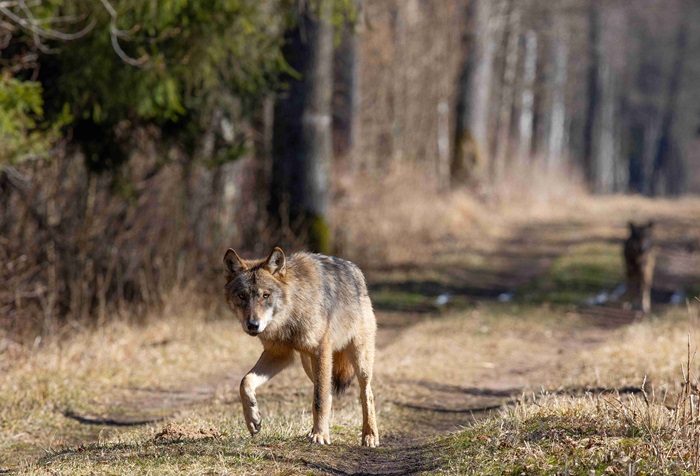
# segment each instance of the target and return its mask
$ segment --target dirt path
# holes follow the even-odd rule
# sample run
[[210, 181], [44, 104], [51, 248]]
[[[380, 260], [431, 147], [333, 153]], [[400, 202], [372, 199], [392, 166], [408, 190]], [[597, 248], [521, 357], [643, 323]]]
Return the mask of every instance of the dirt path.
[[[566, 221], [523, 226], [488, 250], [457, 246], [443, 251], [432, 267], [409, 267], [399, 270], [379, 270], [373, 277], [373, 291], [426, 296], [425, 300], [392, 303], [388, 300], [379, 304], [378, 360], [391, 363], [378, 372], [379, 387], [398, 410], [401, 430], [388, 432], [383, 441], [388, 453], [371, 457], [360, 449], [347, 448], [334, 466], [310, 464], [314, 468], [328, 474], [410, 474], [430, 470], [436, 465], [435, 448], [428, 448], [430, 437], [457, 430], [529, 395], [541, 392], [575, 394], [602, 392], [637, 393], [640, 389], [628, 387], [614, 389], [562, 387], [569, 362], [575, 361], [580, 355], [618, 337], [621, 330], [639, 316], [617, 305], [591, 306], [578, 305], [561, 319], [560, 324], [542, 332], [511, 336], [507, 353], [494, 351], [487, 360], [466, 366], [455, 376], [445, 376], [441, 369], [443, 365], [465, 364], [461, 359], [445, 359], [439, 347], [456, 345], [454, 341], [433, 335], [435, 359], [425, 358], [419, 364], [436, 366], [434, 375], [422, 378], [396, 377], [395, 362], [411, 358], [416, 349], [411, 343], [424, 339], [425, 330], [436, 330], [439, 326], [425, 325], [426, 321], [441, 319], [441, 309], [434, 301], [445, 295], [458, 307], [479, 309], [479, 303], [499, 301], [507, 302], [546, 273], [554, 261], [573, 247], [588, 244], [620, 246], [625, 229], [605, 222], [595, 226], [585, 221]], [[670, 296], [685, 286], [697, 282], [700, 259], [688, 234], [689, 222], [665, 218], [662, 225], [669, 233], [659, 242], [660, 254], [657, 285], [654, 294], [657, 304], [667, 303]], [[479, 255], [488, 266], [468, 265], [470, 255]], [[445, 324], [449, 332], [460, 333], [449, 323]]]

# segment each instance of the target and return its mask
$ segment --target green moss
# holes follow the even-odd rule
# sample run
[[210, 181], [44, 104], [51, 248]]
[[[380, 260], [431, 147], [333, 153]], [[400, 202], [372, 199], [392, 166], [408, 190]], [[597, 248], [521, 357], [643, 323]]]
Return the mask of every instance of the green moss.
[[586, 299], [605, 291], [611, 291], [615, 286], [623, 281], [623, 262], [620, 248], [617, 244], [605, 243], [595, 243], [575, 246], [554, 261], [546, 274], [523, 292], [524, 300], [534, 302], [548, 302], [558, 304], [579, 304]]
[[332, 254], [332, 238], [328, 223], [324, 217], [318, 215], [314, 215], [308, 218], [308, 244], [311, 250], [323, 254]]
[[375, 308], [381, 310], [420, 310], [432, 308], [432, 303], [434, 299], [421, 293], [415, 292], [396, 290], [390, 290], [389, 289], [376, 291], [371, 293], [372, 302]]

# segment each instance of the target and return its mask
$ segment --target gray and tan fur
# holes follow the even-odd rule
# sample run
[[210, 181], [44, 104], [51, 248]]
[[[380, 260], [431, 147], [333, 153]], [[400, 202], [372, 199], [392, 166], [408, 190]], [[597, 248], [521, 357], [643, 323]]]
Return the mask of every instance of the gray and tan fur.
[[303, 367], [314, 386], [313, 409], [313, 427], [309, 435], [310, 441], [321, 444], [330, 444], [329, 426], [332, 387], [338, 392], [352, 383], [354, 375], [358, 377], [363, 415], [362, 446], [376, 447], [379, 443], [371, 381], [374, 361], [376, 322], [363, 274], [355, 264], [338, 258], [298, 251], [287, 258], [281, 248], [275, 248], [265, 260], [242, 260], [232, 248], [227, 251], [224, 258], [224, 267], [226, 279], [225, 298], [230, 308], [237, 316], [245, 332], [260, 339], [264, 350], [258, 361], [241, 382], [240, 391], [246, 425], [253, 436], [261, 430], [261, 418], [255, 390], [292, 363], [296, 352], [300, 355]]
[[630, 234], [624, 244], [624, 253], [626, 272], [627, 296], [634, 306], [640, 308], [645, 313], [649, 313], [651, 306], [651, 292], [656, 255], [656, 250], [653, 240], [653, 221], [639, 226], [629, 221]]

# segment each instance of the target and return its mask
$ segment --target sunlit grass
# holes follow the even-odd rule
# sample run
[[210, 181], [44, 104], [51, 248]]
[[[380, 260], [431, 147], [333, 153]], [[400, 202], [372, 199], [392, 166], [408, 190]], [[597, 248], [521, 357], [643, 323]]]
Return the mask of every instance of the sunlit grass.
[[[3, 365], [0, 381], [0, 465], [14, 464], [25, 456], [33, 456], [45, 450], [98, 436], [102, 427], [82, 425], [64, 415], [68, 412], [98, 417], [108, 413], [123, 418], [122, 395], [137, 389], [150, 389], [166, 391], [180, 388], [188, 382], [200, 382], [235, 367], [236, 363], [232, 356], [254, 360], [260, 344], [244, 338], [233, 323], [225, 320], [209, 322], [193, 306], [185, 306], [178, 315], [173, 306], [173, 318], [135, 326], [124, 322], [110, 324], [96, 330], [74, 329], [70, 336], [55, 340], [46, 339], [35, 348], [21, 348]], [[159, 418], [163, 412], [146, 410], [141, 416], [134, 409], [129, 418]]]
[[[253, 439], [246, 432], [237, 395], [238, 377], [256, 361], [260, 345], [226, 319], [206, 319], [184, 306], [167, 319], [142, 325], [116, 324], [97, 331], [81, 330], [72, 338], [24, 352], [0, 379], [2, 433], [2, 467], [21, 468], [21, 474], [150, 473], [154, 474], [213, 473], [230, 474], [312, 474], [320, 464], [341, 468], [349, 454], [361, 461], [359, 442], [361, 415], [356, 388], [334, 402], [331, 433], [334, 445], [326, 449], [307, 445], [305, 435], [311, 424], [311, 385], [298, 364], [261, 389], [259, 399], [264, 416], [263, 431]], [[614, 331], [606, 330], [600, 344], [567, 351], [567, 343], [577, 343], [581, 332], [597, 336], [577, 314], [544, 305], [490, 303], [469, 310], [425, 315], [378, 352], [375, 383], [381, 435], [397, 438], [419, 433], [426, 423], [400, 405], [412, 402], [432, 404], [431, 383], [461, 388], [522, 388], [520, 405], [510, 408], [508, 398], [494, 400], [506, 405], [504, 414], [475, 424], [453, 437], [428, 440], [410, 451], [440, 448], [439, 465], [447, 473], [508, 474], [554, 474], [568, 469], [574, 475], [624, 466], [637, 454], [638, 469], [663, 467], [648, 465], [650, 438], [662, 446], [669, 431], [668, 420], [641, 433], [627, 421], [648, 411], [663, 417], [663, 404], [671, 405], [682, 390], [679, 368], [687, 361], [688, 330], [691, 334], [691, 346], [697, 346], [694, 333], [697, 311], [679, 310]], [[67, 407], [82, 415], [156, 416], [153, 405], [138, 415], [138, 388], [173, 392], [209, 384], [206, 395], [160, 413], [164, 420], [128, 428], [82, 425], [62, 415]], [[613, 396], [584, 395], [587, 388], [641, 387], [645, 377], [652, 406], [641, 406], [639, 394], [616, 402]], [[154, 436], [169, 423], [174, 423], [194, 434], [203, 429], [217, 437], [159, 441]], [[455, 392], [443, 404], [461, 408], [468, 404]], [[674, 458], [671, 468], [683, 468]], [[397, 455], [378, 452], [389, 460]], [[692, 374], [700, 370], [693, 360]], [[681, 440], [667, 443], [675, 449]]]
[[678, 412], [653, 401], [647, 403], [640, 395], [622, 399], [615, 395], [597, 396], [575, 397], [538, 397], [534, 403], [524, 403], [506, 411], [499, 417], [476, 425], [449, 438], [454, 451], [445, 464], [446, 474], [518, 475], [523, 474], [554, 475], [567, 474], [583, 476], [617, 474], [621, 475], [696, 474], [698, 467], [697, 422], [681, 421], [678, 417]]
[[535, 283], [521, 292], [522, 299], [532, 302], [547, 302], [555, 304], [566, 304], [581, 305], [585, 300], [603, 292], [610, 292], [618, 285], [624, 282], [622, 251], [621, 243], [588, 243], [569, 247], [565, 253], [556, 258], [544, 276], [537, 279]]
[[[698, 301], [691, 301], [689, 308], [655, 308], [656, 314], [614, 328], [590, 319], [578, 304], [600, 290], [608, 290], [622, 280], [621, 236], [625, 219], [637, 217], [627, 201], [616, 199], [588, 207], [581, 219], [597, 223], [582, 230], [579, 225], [551, 229], [497, 262], [487, 256], [488, 246], [462, 242], [472, 255], [485, 251], [479, 260], [460, 256], [461, 248], [445, 242], [435, 246], [435, 264], [428, 250], [421, 259], [432, 266], [375, 271], [387, 284], [418, 280], [454, 286], [462, 267], [479, 275], [498, 264], [505, 273], [508, 261], [535, 246], [547, 262], [539, 281], [507, 303], [452, 297], [451, 303], [437, 311], [433, 296], [406, 286], [378, 288], [374, 295], [380, 332], [374, 382], [382, 447], [373, 451], [359, 447], [361, 413], [356, 386], [333, 403], [330, 447], [309, 446], [305, 436], [311, 426], [312, 386], [298, 363], [259, 390], [259, 401], [264, 418], [262, 431], [252, 439], [244, 426], [238, 394], [239, 379], [256, 361], [262, 348], [257, 340], [244, 334], [225, 308], [188, 293], [174, 294], [163, 308], [138, 324], [117, 321], [96, 329], [67, 327], [61, 338], [45, 338], [32, 347], [0, 337], [0, 468], [22, 474], [290, 474], [439, 472], [449, 474], [692, 474], [697, 464], [697, 398], [695, 380], [700, 368], [693, 354], [697, 346]], [[691, 202], [640, 205], [644, 216], [694, 209]], [[68, 411], [95, 420], [152, 421], [132, 426], [104, 424], [85, 425], [65, 416]], [[182, 438], [156, 438], [169, 423], [182, 428]], [[501, 405], [501, 410], [472, 416], [472, 407]], [[643, 387], [648, 394], [616, 394], [614, 389]], [[396, 259], [410, 257], [416, 248], [406, 247]], [[613, 216], [600, 224], [589, 216]], [[690, 374], [688, 378], [688, 341], [690, 345]]]

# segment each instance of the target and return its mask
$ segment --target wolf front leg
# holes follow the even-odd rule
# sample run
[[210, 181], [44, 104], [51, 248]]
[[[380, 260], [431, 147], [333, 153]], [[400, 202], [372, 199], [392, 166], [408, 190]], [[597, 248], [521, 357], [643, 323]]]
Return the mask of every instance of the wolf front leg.
[[331, 392], [332, 366], [332, 346], [329, 329], [324, 337], [322, 343], [316, 350], [311, 359], [314, 384], [313, 415], [313, 428], [309, 436], [310, 442], [320, 444], [330, 444], [329, 425], [332, 399]]
[[241, 399], [246, 425], [252, 435], [257, 434], [260, 430], [262, 421], [256, 397], [256, 389], [265, 383], [293, 362], [293, 352], [273, 352], [265, 349], [255, 365], [241, 381], [240, 390]]

